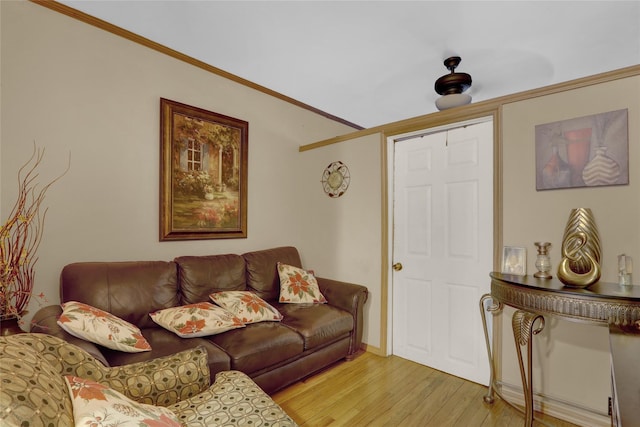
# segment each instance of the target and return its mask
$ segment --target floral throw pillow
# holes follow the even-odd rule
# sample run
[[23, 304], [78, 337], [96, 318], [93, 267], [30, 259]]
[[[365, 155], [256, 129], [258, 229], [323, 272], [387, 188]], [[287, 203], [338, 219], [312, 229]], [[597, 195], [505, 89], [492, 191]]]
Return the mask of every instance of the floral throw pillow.
[[278, 262], [277, 267], [280, 283], [280, 293], [279, 302], [284, 303], [327, 303], [327, 301], [320, 291], [317, 280], [311, 272], [292, 266]]
[[150, 351], [151, 347], [142, 334], [139, 328], [124, 320], [112, 314], [84, 303], [73, 301], [62, 303], [63, 312], [57, 321], [59, 326], [72, 335], [77, 337], [103, 346], [112, 349], [130, 353]]
[[161, 326], [183, 338], [199, 337], [217, 334], [233, 329], [240, 328], [245, 326], [241, 319], [230, 312], [209, 302], [202, 302], [176, 307], [169, 308], [150, 313], [152, 320]]
[[283, 317], [281, 313], [261, 298], [254, 293], [249, 291], [224, 291], [210, 294], [211, 300], [218, 305], [229, 311], [242, 320], [246, 324], [264, 321], [280, 321]]
[[176, 415], [166, 408], [136, 402], [129, 399], [125, 396], [99, 383], [73, 376], [64, 376], [70, 394], [73, 406], [74, 421], [76, 426], [97, 426], [178, 427], [182, 426]]

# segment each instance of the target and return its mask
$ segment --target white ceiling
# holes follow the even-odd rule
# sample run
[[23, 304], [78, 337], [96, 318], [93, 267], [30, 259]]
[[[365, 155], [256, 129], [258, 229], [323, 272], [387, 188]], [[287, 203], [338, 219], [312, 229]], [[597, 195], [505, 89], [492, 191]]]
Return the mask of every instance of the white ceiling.
[[137, 0], [72, 1], [62, 0], [64, 4], [104, 20], [209, 64], [363, 127], [370, 127], [434, 112], [437, 95], [433, 88], [434, 80], [448, 72], [442, 62], [454, 54], [463, 58], [457, 71], [469, 73], [474, 81], [469, 93], [478, 101], [587, 76], [640, 63], [640, 1], [286, 1], [243, 1]]

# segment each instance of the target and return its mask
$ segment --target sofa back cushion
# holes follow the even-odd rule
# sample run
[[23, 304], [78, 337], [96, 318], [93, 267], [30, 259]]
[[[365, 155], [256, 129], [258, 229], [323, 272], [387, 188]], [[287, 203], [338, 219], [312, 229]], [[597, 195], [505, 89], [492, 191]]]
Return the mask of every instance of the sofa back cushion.
[[280, 285], [277, 267], [278, 262], [302, 268], [301, 261], [298, 251], [295, 247], [289, 246], [250, 252], [243, 254], [246, 265], [247, 286], [253, 290], [262, 298], [267, 301], [274, 301], [278, 300], [280, 291]]
[[134, 261], [130, 262], [86, 262], [70, 264], [62, 269], [60, 289], [62, 302], [73, 301], [78, 301], [106, 311], [141, 328], [157, 327], [147, 313], [174, 306], [179, 305], [177, 277], [177, 268], [175, 262], [155, 261]]
[[246, 290], [245, 262], [242, 256], [234, 254], [225, 254], [223, 255], [195, 256], [183, 256], [174, 259], [178, 267], [178, 274], [180, 298], [180, 304], [190, 304], [201, 302], [210, 301], [209, 296], [212, 292]]

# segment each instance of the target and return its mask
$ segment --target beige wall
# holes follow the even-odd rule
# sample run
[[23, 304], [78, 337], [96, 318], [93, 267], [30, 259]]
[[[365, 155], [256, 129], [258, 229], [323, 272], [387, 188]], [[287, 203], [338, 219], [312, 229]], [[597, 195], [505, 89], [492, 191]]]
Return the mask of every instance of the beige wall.
[[[562, 236], [570, 210], [577, 207], [588, 207], [592, 209], [600, 234], [602, 249], [603, 281], [617, 282], [617, 255], [623, 252], [640, 261], [640, 195], [637, 172], [640, 161], [640, 150], [637, 143], [640, 137], [640, 76], [629, 78], [505, 105], [503, 109], [503, 189], [504, 211], [503, 233], [505, 245], [524, 246], [528, 249], [528, 272], [535, 272], [535, 240], [552, 242], [551, 259], [555, 270], [560, 260]], [[535, 125], [579, 117], [628, 108], [629, 130], [629, 156], [630, 184], [623, 186], [569, 189], [537, 192], [535, 184]], [[607, 413], [607, 397], [611, 395], [610, 382], [608, 333], [606, 328], [550, 319], [543, 333], [535, 339], [534, 361], [537, 368], [533, 382], [538, 391]], [[503, 381], [513, 384], [521, 384], [511, 334], [504, 333]], [[510, 331], [509, 316], [505, 316], [504, 331]], [[634, 282], [640, 284], [637, 271]]]
[[[1, 178], [1, 217], [5, 218], [14, 202], [17, 189], [17, 167], [28, 159], [34, 142], [47, 151], [39, 175], [43, 183], [63, 170], [71, 153], [71, 170], [47, 194], [45, 205], [49, 208], [43, 240], [38, 252], [35, 293], [43, 292], [49, 303], [58, 303], [58, 280], [61, 267], [70, 262], [93, 260], [169, 260], [178, 255], [195, 254], [236, 253], [282, 245], [298, 245], [304, 262], [313, 265], [318, 264], [308, 252], [315, 244], [303, 238], [303, 231], [312, 225], [311, 219], [299, 214], [296, 196], [307, 191], [311, 185], [297, 179], [301, 156], [297, 146], [352, 131], [349, 127], [241, 85], [35, 4], [22, 1], [3, 2], [1, 6]], [[248, 239], [167, 242], [159, 242], [159, 97], [166, 98], [244, 120], [249, 123]], [[320, 193], [319, 169], [313, 179], [313, 189]], [[360, 282], [357, 275], [345, 274], [345, 278]], [[32, 301], [32, 315], [38, 305]]]
[[[382, 239], [381, 158], [381, 138], [378, 133], [301, 153], [301, 169], [300, 178], [306, 188], [299, 199], [299, 208], [304, 217], [312, 219], [301, 231], [304, 253], [315, 261], [312, 267], [320, 277], [339, 277], [345, 280], [365, 285], [370, 290], [365, 310], [364, 341], [371, 347], [380, 349], [381, 319], [381, 243]], [[344, 195], [338, 198], [331, 198], [323, 192], [320, 181], [323, 170], [333, 161], [342, 161], [349, 168], [351, 180], [350, 185]]]

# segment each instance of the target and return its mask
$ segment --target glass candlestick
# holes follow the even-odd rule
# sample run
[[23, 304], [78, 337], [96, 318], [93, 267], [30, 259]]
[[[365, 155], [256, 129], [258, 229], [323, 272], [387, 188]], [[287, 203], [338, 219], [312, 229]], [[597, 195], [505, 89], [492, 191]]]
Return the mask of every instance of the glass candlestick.
[[632, 269], [633, 271], [632, 262], [632, 257], [622, 254], [618, 256], [619, 285], [632, 285]]
[[549, 247], [551, 246], [550, 242], [535, 242], [534, 244], [536, 245], [538, 254], [536, 258], [535, 265], [538, 271], [534, 275], [535, 278], [549, 279], [552, 277], [550, 273], [551, 269], [551, 263], [550, 258], [548, 254]]

